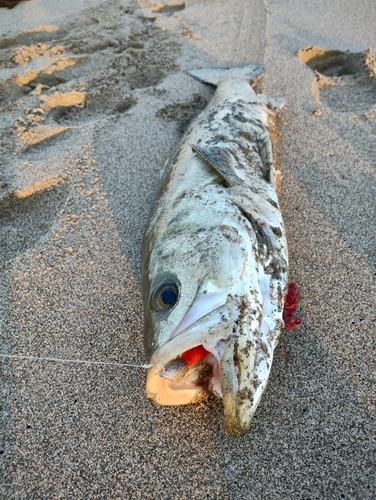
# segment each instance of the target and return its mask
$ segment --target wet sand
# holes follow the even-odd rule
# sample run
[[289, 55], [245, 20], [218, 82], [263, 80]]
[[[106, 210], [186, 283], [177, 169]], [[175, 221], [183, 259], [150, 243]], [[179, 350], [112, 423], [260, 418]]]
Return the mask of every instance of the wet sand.
[[[372, 1], [331, 3], [288, 0], [282, 2], [242, 1], [171, 1], [89, 0], [83, 3], [32, 0], [0, 13], [0, 354], [12, 357], [0, 358], [2, 398], [1, 498], [77, 498], [370, 499], [376, 496], [375, 466], [376, 196], [376, 64], [368, 48], [376, 50], [376, 10]], [[291, 278], [304, 292], [299, 313], [304, 322], [297, 330], [283, 333], [276, 351], [271, 377], [247, 436], [235, 438], [224, 435], [221, 405], [158, 407], [145, 396], [145, 369], [104, 363], [145, 364], [142, 339], [142, 306], [139, 279], [141, 241], [151, 205], [162, 182], [163, 167], [182, 136], [177, 124], [198, 112], [214, 91], [184, 74], [185, 69], [208, 66], [223, 67], [250, 63], [264, 64], [267, 70], [258, 85], [258, 91], [287, 101], [277, 120], [275, 154], [283, 176], [280, 200], [288, 236]], [[33, 358], [92, 361], [98, 364], [54, 361]]]

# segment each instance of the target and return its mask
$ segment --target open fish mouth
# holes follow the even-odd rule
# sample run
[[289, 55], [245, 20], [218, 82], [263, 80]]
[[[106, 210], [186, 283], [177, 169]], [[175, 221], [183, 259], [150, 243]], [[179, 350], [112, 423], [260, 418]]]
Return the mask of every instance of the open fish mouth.
[[[149, 362], [153, 365], [148, 372], [146, 388], [147, 395], [160, 405], [180, 405], [198, 402], [203, 399], [210, 393], [222, 398], [224, 406], [224, 428], [228, 434], [239, 436], [248, 431], [253, 413], [257, 406], [259, 399], [253, 392], [253, 379], [255, 367], [256, 351], [254, 344], [245, 349], [235, 331], [235, 323], [240, 321], [239, 307], [230, 295], [214, 294], [202, 301], [197, 297], [180, 324], [186, 327], [182, 332], [178, 326], [169, 341], [157, 349]], [[201, 318], [196, 318], [197, 303], [201, 311]], [[243, 381], [240, 375], [246, 372], [250, 374]], [[211, 310], [216, 305], [215, 309]]]
[[182, 405], [197, 402], [209, 392], [213, 393], [218, 396], [222, 396], [221, 388], [220, 369], [220, 365], [219, 361], [214, 354], [209, 351], [202, 345], [198, 345], [166, 363], [162, 368], [158, 367], [153, 367], [149, 370], [146, 389], [147, 395], [157, 403], [161, 405]]
[[200, 296], [196, 298], [192, 305], [175, 330], [170, 340], [156, 351], [150, 361], [154, 365], [148, 372], [146, 389], [147, 395], [157, 403], [163, 405], [177, 405], [188, 404], [196, 401], [208, 391], [212, 392], [218, 396], [222, 397], [220, 364], [221, 354], [221, 345], [231, 333], [231, 323], [234, 315], [231, 304], [227, 302], [227, 293], [220, 292], [207, 296]]

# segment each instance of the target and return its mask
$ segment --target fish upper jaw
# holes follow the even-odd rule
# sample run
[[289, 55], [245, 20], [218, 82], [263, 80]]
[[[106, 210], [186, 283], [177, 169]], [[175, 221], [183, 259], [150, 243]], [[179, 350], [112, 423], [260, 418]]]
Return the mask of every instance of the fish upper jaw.
[[220, 307], [226, 303], [227, 299], [227, 292], [222, 291], [209, 295], [201, 295], [196, 298], [191, 306], [171, 336], [174, 337], [185, 330], [204, 317]]
[[[188, 311], [168, 341], [157, 349], [150, 359], [150, 363], [160, 369], [164, 367], [166, 363], [179, 356], [184, 352], [196, 346], [200, 345], [216, 343], [230, 336], [232, 332], [232, 326], [234, 319], [234, 308], [232, 303], [228, 301], [213, 310], [202, 316], [197, 320], [193, 322], [193, 314], [189, 317], [190, 311]], [[181, 330], [181, 325], [186, 321], [187, 327]], [[193, 312], [195, 314], [194, 308], [190, 308]]]

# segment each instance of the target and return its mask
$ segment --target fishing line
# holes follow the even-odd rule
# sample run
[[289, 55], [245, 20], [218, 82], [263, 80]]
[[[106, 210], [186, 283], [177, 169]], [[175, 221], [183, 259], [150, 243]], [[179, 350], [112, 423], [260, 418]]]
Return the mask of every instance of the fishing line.
[[145, 364], [141, 365], [135, 364], [130, 364], [114, 362], [106, 362], [75, 359], [49, 358], [51, 357], [39, 357], [19, 355], [15, 355], [3, 354], [0, 353], [0, 358], [21, 359], [32, 361], [45, 361], [54, 362], [67, 363], [86, 364], [108, 366], [129, 367], [133, 367], [145, 369], [148, 369], [154, 366], [156, 366], [152, 364]]

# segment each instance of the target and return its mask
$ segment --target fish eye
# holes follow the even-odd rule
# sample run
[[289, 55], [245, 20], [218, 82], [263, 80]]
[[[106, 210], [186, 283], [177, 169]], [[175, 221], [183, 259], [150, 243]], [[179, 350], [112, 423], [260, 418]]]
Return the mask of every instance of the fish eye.
[[177, 284], [172, 282], [165, 282], [158, 286], [154, 291], [152, 295], [152, 305], [155, 311], [159, 311], [173, 308], [177, 301], [179, 297], [179, 290]]

